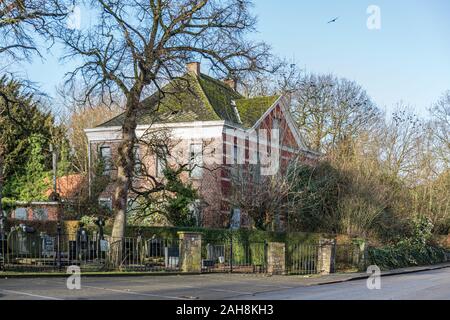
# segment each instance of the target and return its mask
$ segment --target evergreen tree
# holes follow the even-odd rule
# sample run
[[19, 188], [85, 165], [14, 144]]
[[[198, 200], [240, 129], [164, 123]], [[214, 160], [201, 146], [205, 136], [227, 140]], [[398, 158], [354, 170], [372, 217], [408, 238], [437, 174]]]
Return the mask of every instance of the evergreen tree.
[[[47, 147], [56, 131], [61, 131], [54, 124], [54, 119], [51, 114], [43, 111], [43, 104], [18, 81], [3, 76], [0, 79], [0, 200], [2, 197], [10, 198], [21, 197], [28, 198], [36, 192], [26, 191], [21, 196], [18, 191], [20, 183], [32, 181], [38, 175], [51, 168], [51, 156]], [[33, 178], [22, 178], [30, 173], [33, 173]], [[39, 172], [31, 172], [38, 167], [41, 168]], [[0, 206], [0, 216], [2, 212]], [[41, 188], [37, 186], [36, 190]], [[38, 199], [42, 198], [41, 194]]]

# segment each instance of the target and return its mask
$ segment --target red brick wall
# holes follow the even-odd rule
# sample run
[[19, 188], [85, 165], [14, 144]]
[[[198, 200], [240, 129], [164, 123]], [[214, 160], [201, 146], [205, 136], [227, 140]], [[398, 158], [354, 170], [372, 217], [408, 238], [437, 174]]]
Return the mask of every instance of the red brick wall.
[[[223, 165], [218, 168], [211, 168], [204, 170], [202, 179], [192, 181], [194, 186], [198, 189], [206, 205], [203, 212], [203, 224], [207, 227], [224, 227], [228, 222], [231, 210], [230, 200], [232, 187], [229, 177], [228, 171], [229, 165]], [[289, 127], [288, 123], [281, 107], [281, 105], [277, 105], [263, 120], [258, 129], [266, 129], [270, 138], [274, 118], [280, 119], [281, 139], [282, 146], [295, 150], [293, 151], [283, 150], [280, 151], [281, 164], [281, 170], [285, 169], [291, 159], [299, 155], [295, 152], [299, 147], [296, 142], [294, 134]], [[98, 157], [97, 153], [102, 145], [107, 145], [111, 147], [111, 151], [113, 158], [117, 158], [117, 152], [118, 142], [107, 142], [103, 143], [96, 143], [91, 145], [92, 155], [92, 163], [94, 163]], [[155, 157], [146, 153], [144, 149], [140, 151], [141, 156], [146, 154], [145, 165], [147, 169], [151, 174], [155, 174], [156, 169], [155, 162]], [[223, 156], [223, 164], [226, 163], [227, 149], [224, 132], [222, 141], [214, 141], [215, 148], [222, 148]], [[188, 144], [191, 141], [180, 141], [175, 148], [188, 150]], [[248, 140], [244, 142], [246, 149], [244, 154], [247, 165], [249, 162], [249, 143]], [[179, 160], [180, 163], [186, 163], [188, 156], [185, 151], [183, 155], [184, 159]], [[101, 197], [112, 196], [111, 188], [108, 195], [103, 194]], [[112, 173], [112, 178], [116, 177], [115, 169]], [[188, 180], [189, 178], [186, 173], [183, 179]], [[177, 152], [172, 152], [172, 154], [177, 154]], [[307, 156], [303, 160], [307, 161]], [[237, 143], [237, 137], [234, 142]]]
[[[36, 216], [35, 218], [34, 210], [36, 209], [40, 209], [45, 210], [47, 214], [47, 218], [45, 219], [41, 219], [41, 221], [56, 221], [60, 220], [61, 217], [62, 219], [62, 209], [60, 204], [49, 204], [47, 203], [37, 204], [33, 204], [21, 206], [19, 204], [16, 209], [17, 211], [17, 208], [24, 208], [26, 209], [26, 213], [27, 215], [26, 220], [31, 221], [39, 220]], [[11, 217], [15, 219], [16, 215], [15, 210], [12, 211]]]
[[[270, 142], [271, 133], [273, 126], [274, 119], [276, 118], [280, 120], [279, 127], [280, 125], [280, 138], [281, 148], [293, 149], [292, 151], [286, 150], [280, 150], [280, 168], [283, 172], [287, 167], [290, 161], [298, 156], [299, 145], [297, 143], [294, 134], [291, 130], [282, 109], [281, 105], [277, 105], [262, 121], [256, 130], [263, 129], [267, 130], [268, 139]], [[232, 182], [229, 181], [229, 175], [226, 168], [232, 167], [228, 165], [222, 170], [222, 179], [221, 183], [222, 195], [222, 213], [230, 213], [232, 208], [231, 204], [228, 200], [231, 195], [232, 189]], [[249, 167], [247, 166], [250, 162], [249, 141], [247, 138], [245, 144], [245, 150], [244, 154], [245, 160], [245, 165], [241, 166], [241, 169], [245, 171]], [[223, 144], [224, 164], [227, 156], [226, 151], [227, 151], [226, 138], [225, 133], [223, 136]], [[245, 212], [241, 212], [241, 223], [244, 227], [247, 219]], [[300, 160], [306, 161], [307, 157], [305, 156]], [[233, 144], [237, 144], [237, 139], [236, 137]], [[271, 151], [269, 146], [267, 151]]]

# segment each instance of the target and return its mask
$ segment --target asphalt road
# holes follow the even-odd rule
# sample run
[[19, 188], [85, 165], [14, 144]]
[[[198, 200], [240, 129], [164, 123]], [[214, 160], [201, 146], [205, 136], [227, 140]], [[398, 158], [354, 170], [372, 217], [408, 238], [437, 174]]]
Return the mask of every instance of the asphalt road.
[[381, 290], [369, 290], [367, 287], [367, 280], [359, 280], [334, 284], [297, 288], [275, 292], [258, 294], [251, 297], [240, 297], [240, 299], [283, 300], [450, 300], [450, 268], [438, 270], [416, 273], [385, 277], [381, 278]]
[[29, 299], [38, 300], [53, 300], [68, 299], [83, 300], [92, 299], [105, 300], [151, 299], [174, 300], [187, 300], [208, 299], [213, 300], [236, 299], [259, 299], [276, 300], [291, 299], [318, 300], [322, 299], [345, 300], [376, 299], [450, 299], [450, 268], [388, 277], [382, 277], [381, 290], [367, 290], [366, 280], [359, 280], [334, 284], [314, 286], [304, 286], [305, 280], [299, 277], [269, 277], [250, 275], [211, 274], [195, 276], [161, 276], [139, 277], [91, 277], [81, 278], [81, 290], [71, 290], [67, 289], [65, 278], [42, 278], [0, 279], [0, 299], [17, 300]]

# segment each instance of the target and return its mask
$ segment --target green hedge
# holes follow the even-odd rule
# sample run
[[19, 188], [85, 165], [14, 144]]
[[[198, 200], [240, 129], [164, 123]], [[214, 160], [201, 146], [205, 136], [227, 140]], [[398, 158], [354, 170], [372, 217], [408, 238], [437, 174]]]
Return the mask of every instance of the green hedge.
[[427, 245], [428, 246], [397, 245], [399, 246], [393, 246], [381, 248], [369, 248], [368, 252], [370, 264], [372, 265], [376, 265], [383, 270], [387, 270], [415, 266], [429, 265], [444, 262], [446, 261], [446, 250], [440, 247]]
[[[146, 238], [158, 237], [159, 238], [178, 238], [178, 231], [184, 231], [197, 232], [202, 233], [203, 239], [215, 242], [226, 241], [232, 240], [238, 242], [252, 242], [256, 243], [269, 242], [290, 242], [317, 243], [321, 237], [333, 237], [328, 235], [315, 233], [293, 233], [271, 232], [256, 230], [246, 230], [242, 229], [233, 231], [226, 229], [191, 228], [175, 227], [142, 227], [128, 226], [126, 230], [126, 237], [136, 237], [139, 233]], [[11, 227], [18, 225], [21, 223], [34, 228], [37, 232], [45, 232], [49, 234], [55, 234], [57, 229], [57, 221], [24, 221], [12, 219], [7, 219], [6, 230], [9, 231]], [[70, 233], [75, 233], [78, 226], [78, 221], [63, 221], [63, 232]], [[112, 228], [111, 224], [105, 225], [105, 234], [111, 234]], [[97, 231], [97, 226], [84, 226], [89, 231]]]
[[271, 232], [256, 230], [246, 230], [242, 229], [233, 231], [226, 229], [218, 229], [170, 227], [138, 227], [128, 226], [126, 232], [126, 237], [135, 237], [140, 233], [145, 237], [176, 238], [178, 237], [177, 233], [180, 231], [201, 232], [203, 239], [211, 241], [224, 241], [232, 239], [235, 241], [264, 242], [288, 242], [317, 243], [321, 237], [327, 237], [327, 235], [315, 233], [291, 233]]

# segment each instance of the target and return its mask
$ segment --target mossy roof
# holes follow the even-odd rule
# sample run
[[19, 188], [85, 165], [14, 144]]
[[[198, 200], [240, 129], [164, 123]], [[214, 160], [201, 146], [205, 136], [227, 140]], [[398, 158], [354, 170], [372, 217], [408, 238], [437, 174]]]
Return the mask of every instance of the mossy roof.
[[264, 96], [262, 97], [258, 97], [246, 99], [242, 99], [236, 100], [236, 106], [239, 112], [242, 124], [245, 127], [252, 127], [264, 114], [275, 102], [280, 96]]
[[[141, 103], [137, 118], [137, 125], [146, 125], [154, 123], [175, 123], [197, 121], [211, 121], [224, 120], [232, 123], [239, 124], [239, 121], [235, 111], [233, 110], [232, 101], [235, 101], [242, 122], [242, 126], [247, 127], [252, 127], [265, 112], [269, 108], [270, 108], [278, 97], [262, 97], [246, 99], [227, 85], [218, 80], [203, 74], [198, 76], [188, 73], [182, 77], [174, 80], [145, 100]], [[99, 127], [122, 126], [125, 114], [121, 114], [116, 117], [98, 126]]]

